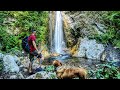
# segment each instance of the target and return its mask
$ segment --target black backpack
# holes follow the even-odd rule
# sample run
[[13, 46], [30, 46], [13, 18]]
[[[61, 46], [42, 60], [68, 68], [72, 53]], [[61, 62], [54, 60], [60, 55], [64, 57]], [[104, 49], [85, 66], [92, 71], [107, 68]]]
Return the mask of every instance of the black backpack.
[[26, 36], [26, 37], [22, 39], [22, 47], [25, 52], [29, 53], [30, 52], [29, 43], [28, 45], [28, 40], [29, 36]]

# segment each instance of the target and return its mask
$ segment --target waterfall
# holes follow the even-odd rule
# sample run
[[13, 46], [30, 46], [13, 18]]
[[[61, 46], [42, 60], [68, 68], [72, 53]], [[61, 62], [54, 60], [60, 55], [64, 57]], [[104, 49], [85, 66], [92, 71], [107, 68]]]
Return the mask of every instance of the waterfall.
[[56, 53], [63, 54], [64, 53], [63, 49], [66, 48], [65, 42], [64, 39], [63, 24], [62, 16], [60, 11], [56, 11], [56, 20], [55, 25], [54, 38], [54, 43], [53, 41], [54, 45], [54, 52]]

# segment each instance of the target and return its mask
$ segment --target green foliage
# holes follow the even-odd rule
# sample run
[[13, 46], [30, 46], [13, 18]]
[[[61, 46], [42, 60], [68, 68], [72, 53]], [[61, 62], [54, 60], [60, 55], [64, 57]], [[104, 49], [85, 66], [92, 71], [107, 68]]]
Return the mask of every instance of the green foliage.
[[105, 23], [105, 26], [107, 26], [107, 30], [104, 34], [100, 35], [96, 35], [93, 37], [91, 38], [94, 38], [98, 41], [103, 43], [104, 44], [111, 43], [112, 45], [117, 47], [120, 48], [120, 11], [110, 11], [107, 13], [103, 14], [103, 19]]
[[50, 74], [50, 78], [48, 79], [57, 79], [57, 78], [55, 74]]
[[110, 62], [106, 64], [100, 64], [98, 69], [95, 71], [89, 71], [89, 76], [92, 77], [93, 75], [98, 79], [120, 79], [120, 73], [117, 66], [116, 68], [113, 64], [113, 62]]
[[42, 78], [42, 76], [39, 72], [38, 74], [37, 72], [36, 77], [38, 79]]
[[93, 70], [88, 70], [88, 77], [90, 78], [94, 78], [95, 74], [95, 71]]
[[53, 72], [55, 69], [53, 65], [50, 65], [45, 67], [45, 71], [49, 72]]
[[23, 38], [26, 36], [30, 35], [30, 30], [32, 29], [36, 29], [37, 31], [37, 44], [41, 43], [44, 42], [42, 43], [47, 43], [48, 39], [48, 12], [46, 11], [0, 11], [0, 25], [1, 23], [0, 28], [0, 41], [1, 41], [0, 43], [2, 47], [1, 46], [1, 51], [9, 52], [12, 49], [17, 49], [22, 50], [21, 43]]

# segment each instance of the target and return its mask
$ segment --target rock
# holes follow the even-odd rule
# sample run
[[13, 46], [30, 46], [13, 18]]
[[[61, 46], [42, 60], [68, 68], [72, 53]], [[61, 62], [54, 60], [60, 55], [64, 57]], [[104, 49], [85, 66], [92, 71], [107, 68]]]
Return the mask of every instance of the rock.
[[109, 44], [106, 48], [106, 52], [107, 56], [106, 54], [106, 60], [109, 61], [120, 61], [120, 49], [119, 48], [115, 48], [111, 45]]
[[29, 70], [25, 68], [24, 67], [23, 72], [27, 72]]
[[54, 57], [61, 55], [57, 53], [52, 53], [51, 56]]
[[32, 74], [34, 75], [31, 75], [25, 79], [35, 79], [36, 74]]
[[29, 62], [29, 60], [26, 56], [25, 58], [21, 60], [21, 64], [25, 67], [27, 67], [25, 68], [29, 67], [30, 60]]
[[0, 53], [0, 60], [3, 59], [4, 55], [5, 54]]
[[19, 68], [20, 71], [24, 71], [24, 66], [22, 65], [20, 65]]
[[20, 71], [17, 75], [18, 79], [25, 79], [21, 72]]
[[10, 55], [5, 55], [3, 58], [4, 71], [7, 72], [14, 72], [18, 73], [19, 72], [19, 68], [15, 61], [14, 57]]
[[54, 73], [50, 72], [42, 71], [41, 72], [37, 72], [37, 73], [26, 78], [27, 79], [57, 79], [55, 71]]
[[16, 75], [12, 75], [11, 77], [10, 75], [10, 79], [17, 79], [17, 76]]
[[91, 24], [96, 26], [96, 31], [98, 28], [98, 34], [102, 34], [106, 32], [105, 28], [104, 30], [105, 26], [103, 24], [97, 23], [95, 23]]
[[17, 63], [19, 60], [19, 59], [16, 55], [14, 56], [13, 57], [15, 62]]
[[20, 60], [16, 55], [14, 56], [13, 56], [15, 61], [18, 66], [22, 65], [21, 64]]
[[23, 53], [21, 51], [13, 49], [10, 49], [12, 50], [8, 53], [18, 56], [17, 57], [23, 56]]
[[107, 51], [103, 51], [102, 55], [101, 53], [100, 61], [103, 62], [106, 60], [107, 53], [105, 52]]
[[20, 71], [18, 74], [11, 75], [10, 74], [9, 79], [25, 79], [23, 75], [22, 75]]
[[100, 60], [100, 56], [101, 54], [104, 50], [104, 46], [102, 44], [98, 44], [97, 45], [96, 40], [90, 40], [87, 38], [85, 38], [81, 40], [80, 47], [78, 53], [78, 57], [85, 57], [91, 59], [96, 59]]
[[64, 25], [65, 36], [68, 47], [73, 47], [78, 42], [78, 38], [81, 37], [86, 37], [84, 36], [91, 37], [92, 37], [97, 34], [101, 34], [105, 33], [106, 29], [105, 31], [106, 26], [104, 24], [104, 20], [102, 19], [102, 15], [108, 12], [106, 11], [62, 11], [62, 13]]

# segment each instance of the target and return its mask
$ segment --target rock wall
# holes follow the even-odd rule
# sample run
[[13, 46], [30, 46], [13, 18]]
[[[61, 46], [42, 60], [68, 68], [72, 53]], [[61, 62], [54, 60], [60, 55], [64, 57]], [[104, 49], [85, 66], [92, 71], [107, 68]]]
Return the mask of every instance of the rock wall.
[[101, 17], [103, 13], [108, 13], [104, 11], [70, 11], [72, 12], [68, 11], [63, 11], [62, 13], [64, 20], [64, 28], [67, 41], [68, 47], [73, 47], [77, 43], [79, 38], [82, 37], [90, 37], [96, 34], [101, 34], [105, 32], [106, 30], [106, 26], [105, 28], [104, 21], [102, 19], [102, 17]]

